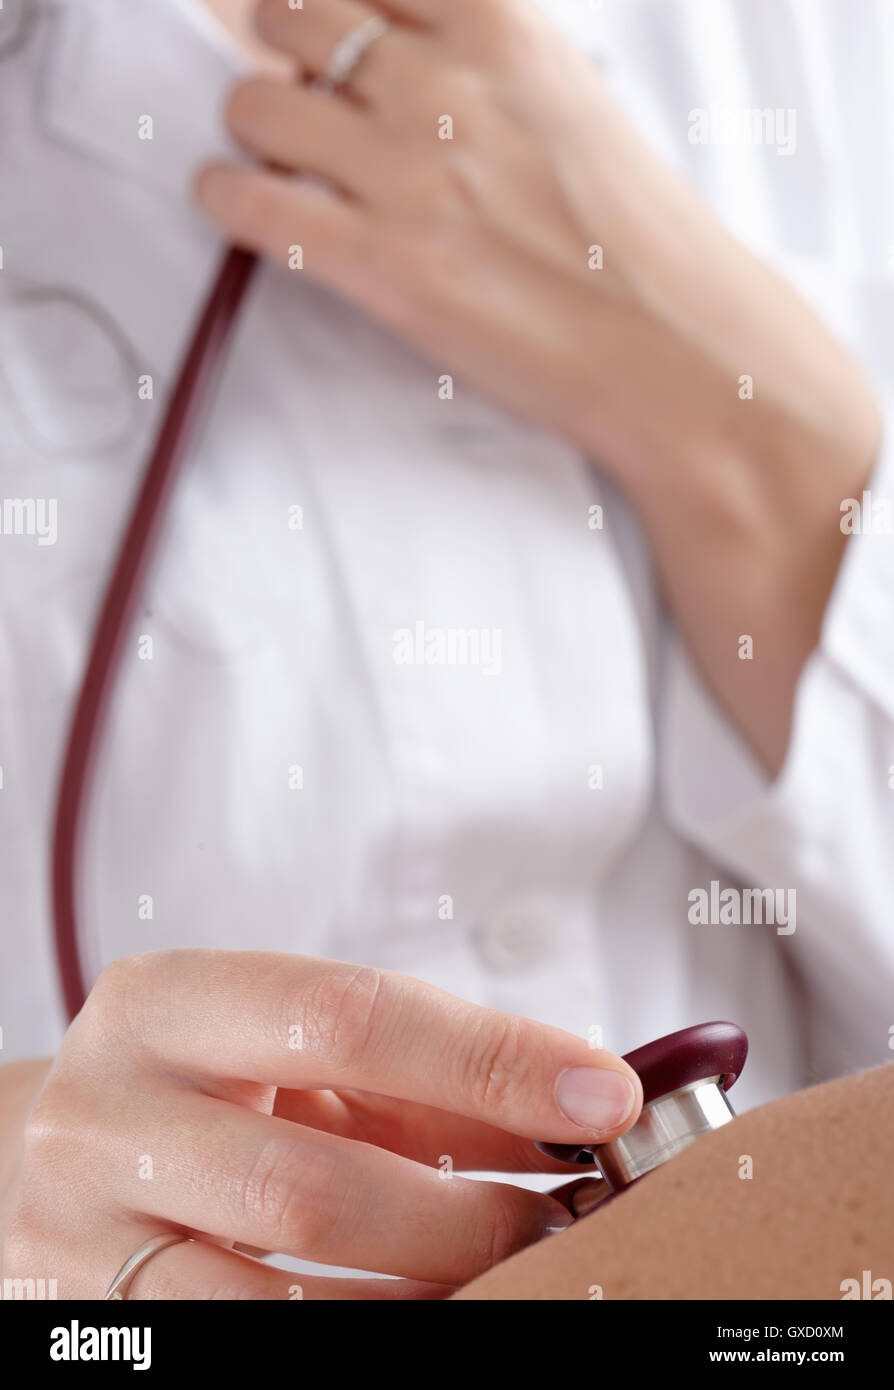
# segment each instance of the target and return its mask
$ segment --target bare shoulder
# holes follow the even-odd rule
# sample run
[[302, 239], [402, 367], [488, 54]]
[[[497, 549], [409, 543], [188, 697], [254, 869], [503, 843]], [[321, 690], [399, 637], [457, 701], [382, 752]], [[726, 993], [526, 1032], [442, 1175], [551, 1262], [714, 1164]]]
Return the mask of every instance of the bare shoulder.
[[706, 1137], [606, 1207], [491, 1270], [454, 1296], [461, 1299], [624, 1299], [795, 1298], [841, 1300], [845, 1279], [862, 1279], [864, 1269], [894, 1284], [894, 1192], [890, 1177], [894, 1152], [894, 1064], [803, 1091], [748, 1113]]

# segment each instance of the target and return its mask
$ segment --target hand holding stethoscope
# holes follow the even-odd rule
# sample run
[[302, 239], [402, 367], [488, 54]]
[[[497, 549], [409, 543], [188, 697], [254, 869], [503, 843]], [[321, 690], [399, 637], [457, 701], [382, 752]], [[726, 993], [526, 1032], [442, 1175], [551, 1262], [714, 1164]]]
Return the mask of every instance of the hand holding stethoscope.
[[[8, 1227], [0, 1261], [5, 1278], [27, 1278], [51, 1270], [61, 1298], [101, 1299], [117, 1271], [136, 1255], [141, 1267], [112, 1284], [123, 1296], [138, 1298], [442, 1298], [498, 1261], [571, 1222], [571, 1213], [546, 1193], [461, 1177], [464, 1170], [569, 1174], [568, 1166], [536, 1151], [531, 1135], [576, 1147], [618, 1135], [637, 1115], [643, 1088], [624, 1061], [560, 1030], [474, 1006], [418, 981], [368, 968], [298, 956], [218, 951], [167, 951], [120, 961], [107, 968], [62, 1044], [28, 1124], [0, 1227]], [[388, 1282], [308, 1278], [266, 1266], [232, 1248], [233, 1244], [401, 1277]]]

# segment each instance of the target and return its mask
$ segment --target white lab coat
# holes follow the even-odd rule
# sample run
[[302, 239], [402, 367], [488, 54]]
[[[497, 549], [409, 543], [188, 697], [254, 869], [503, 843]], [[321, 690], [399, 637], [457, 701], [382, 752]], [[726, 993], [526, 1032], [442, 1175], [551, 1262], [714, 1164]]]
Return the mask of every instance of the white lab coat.
[[[574, 449], [500, 412], [459, 381], [454, 401], [438, 398], [441, 369], [294, 271], [265, 266], [250, 294], [213, 417], [184, 476], [123, 666], [88, 820], [83, 910], [94, 966], [148, 948], [197, 945], [294, 951], [375, 963], [433, 981], [466, 997], [596, 1036], [618, 1052], [704, 1018], [731, 1017], [753, 1042], [739, 1105], [761, 1101], [832, 1073], [887, 1060], [894, 1013], [894, 540], [868, 535], [850, 540], [819, 650], [803, 675], [788, 763], [771, 786], [705, 690], [659, 607], [642, 537], [622, 499]], [[181, 353], [219, 255], [219, 242], [187, 198], [193, 169], [228, 148], [219, 117], [223, 96], [246, 65], [196, 0], [7, 0], [0, 18], [0, 296], [0, 428], [3, 498], [57, 499], [58, 538], [0, 534], [1, 1018], [5, 1059], [54, 1050], [64, 1027], [54, 977], [47, 861], [56, 773], [96, 605]], [[894, 341], [891, 245], [894, 240], [894, 9], [878, 0], [624, 0], [589, 6], [569, 0], [548, 6], [592, 53], [633, 120], [749, 244], [795, 279], [888, 390]], [[798, 109], [798, 151], [689, 144], [689, 112], [717, 104]], [[692, 925], [689, 893], [711, 884], [796, 889], [797, 928]], [[485, 629], [502, 637], [499, 674], [473, 666], [396, 665], [393, 635], [420, 622], [430, 629]], [[892, 496], [890, 447], [870, 484], [874, 496]], [[590, 529], [591, 507], [604, 507], [604, 529]], [[142, 116], [153, 117], [153, 139], [138, 138]]]

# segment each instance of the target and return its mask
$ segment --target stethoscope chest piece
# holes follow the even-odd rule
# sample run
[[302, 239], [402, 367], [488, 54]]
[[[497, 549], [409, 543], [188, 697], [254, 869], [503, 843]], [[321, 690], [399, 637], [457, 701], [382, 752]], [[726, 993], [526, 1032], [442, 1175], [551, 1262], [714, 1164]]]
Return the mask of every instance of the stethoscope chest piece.
[[566, 1162], [596, 1164], [612, 1194], [618, 1193], [683, 1151], [701, 1135], [724, 1126], [736, 1116], [726, 1094], [743, 1068], [749, 1046], [745, 1033], [733, 1023], [717, 1021], [695, 1026], [666, 1036], [625, 1055], [625, 1060], [641, 1078], [644, 1098], [640, 1119], [623, 1135], [610, 1143], [575, 1146], [537, 1143], [539, 1150]]

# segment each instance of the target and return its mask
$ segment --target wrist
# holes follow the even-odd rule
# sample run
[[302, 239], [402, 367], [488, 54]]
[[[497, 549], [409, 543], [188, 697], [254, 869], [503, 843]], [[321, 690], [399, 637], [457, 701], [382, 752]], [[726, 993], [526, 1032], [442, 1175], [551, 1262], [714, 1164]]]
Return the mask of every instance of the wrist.
[[793, 557], [813, 533], [832, 535], [840, 547], [840, 504], [846, 497], [859, 496], [871, 473], [880, 445], [883, 418], [877, 401], [858, 367], [841, 350], [835, 371], [822, 380], [793, 376], [788, 381], [737, 377], [727, 362], [687, 363], [693, 370], [687, 379], [677, 373], [664, 390], [665, 409], [644, 408], [638, 432], [608, 468], [645, 520], [680, 510], [691, 518], [691, 531], [703, 522], [743, 535], [758, 530], [765, 538], [777, 532], [786, 536]]

